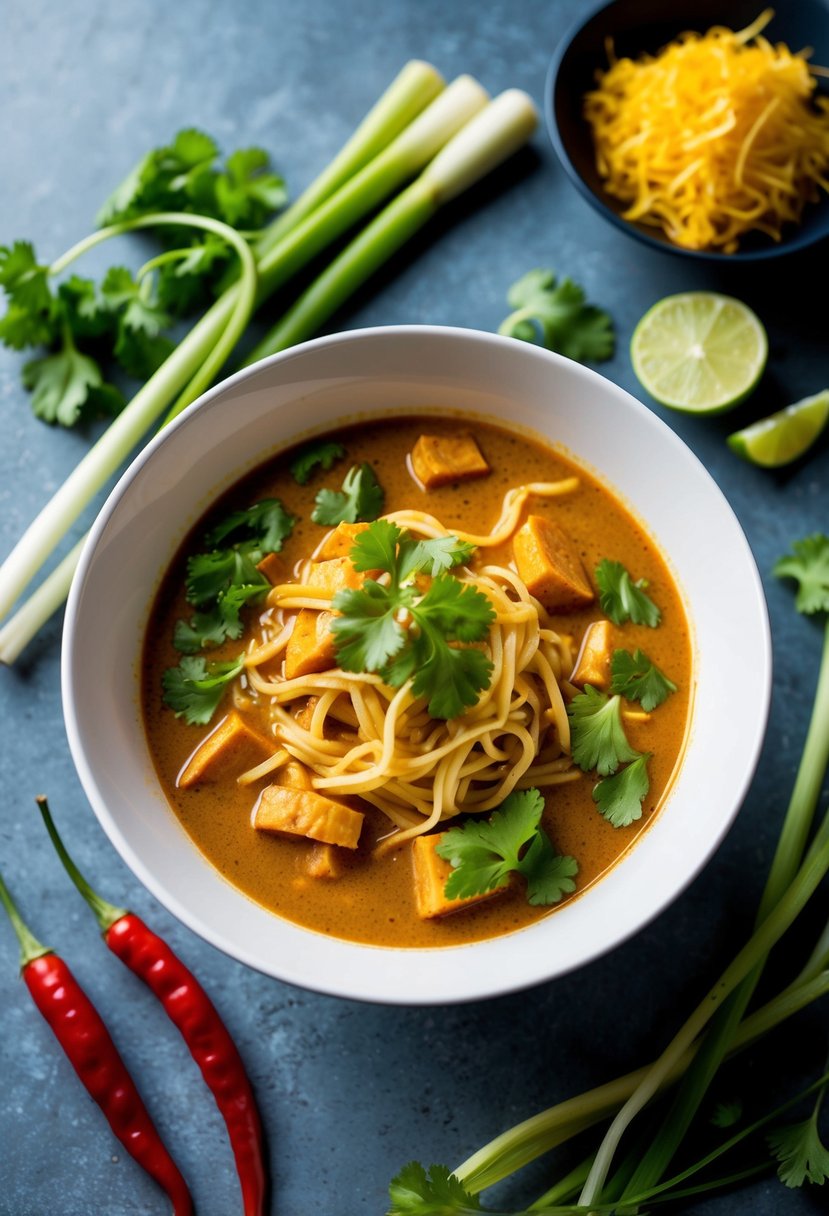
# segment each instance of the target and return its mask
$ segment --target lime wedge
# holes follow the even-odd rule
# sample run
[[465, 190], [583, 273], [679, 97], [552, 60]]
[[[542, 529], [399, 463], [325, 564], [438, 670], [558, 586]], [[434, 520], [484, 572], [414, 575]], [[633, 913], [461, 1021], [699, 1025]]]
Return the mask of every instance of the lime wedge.
[[711, 414], [728, 410], [746, 398], [759, 381], [766, 363], [768, 348], [766, 333], [757, 316], [740, 300], [713, 292], [691, 292], [666, 297], [655, 304], [639, 321], [631, 341], [631, 357], [635, 373], [645, 389], [659, 404], [688, 413]]
[[751, 463], [770, 468], [780, 467], [799, 458], [812, 446], [829, 420], [829, 390], [825, 390], [789, 406], [728, 436], [727, 441], [732, 449]]

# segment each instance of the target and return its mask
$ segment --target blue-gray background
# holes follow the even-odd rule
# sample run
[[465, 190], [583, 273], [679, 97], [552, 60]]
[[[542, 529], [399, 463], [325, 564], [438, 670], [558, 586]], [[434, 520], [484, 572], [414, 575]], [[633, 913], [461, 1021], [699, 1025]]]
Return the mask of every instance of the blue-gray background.
[[[760, 769], [735, 828], [703, 874], [658, 921], [614, 953], [575, 974], [526, 994], [463, 1007], [427, 1009], [369, 1007], [298, 991], [247, 970], [196, 938], [151, 900], [107, 843], [83, 797], [67, 750], [59, 697], [60, 622], [55, 620], [14, 669], [0, 671], [1, 868], [37, 932], [65, 955], [99, 1006], [192, 1188], [200, 1216], [225, 1216], [240, 1209], [237, 1184], [221, 1120], [178, 1036], [145, 990], [98, 943], [93, 923], [51, 853], [33, 807], [34, 794], [46, 791], [79, 863], [104, 894], [144, 915], [204, 980], [237, 1040], [258, 1092], [269, 1136], [275, 1211], [288, 1215], [381, 1213], [390, 1176], [411, 1157], [455, 1165], [495, 1134], [544, 1107], [646, 1061], [665, 1043], [743, 938], [750, 925], [800, 751], [819, 653], [819, 630], [793, 613], [790, 591], [768, 577], [773, 560], [799, 535], [829, 527], [829, 453], [826, 442], [806, 461], [776, 476], [741, 464], [722, 443], [729, 429], [827, 385], [825, 251], [792, 263], [717, 271], [644, 248], [603, 223], [569, 186], [540, 129], [532, 150], [440, 220], [330, 327], [418, 322], [496, 329], [509, 283], [534, 265], [548, 265], [579, 280], [617, 321], [618, 353], [602, 370], [636, 394], [627, 348], [634, 323], [650, 304], [671, 291], [708, 287], [731, 291], [754, 305], [769, 328], [771, 351], [767, 376], [753, 400], [723, 421], [667, 416], [723, 488], [744, 526], [764, 578], [772, 617], [776, 665], [772, 717]], [[296, 194], [325, 164], [406, 59], [429, 58], [448, 76], [470, 71], [493, 92], [520, 85], [541, 101], [546, 65], [558, 39], [583, 6], [574, 0], [525, 5], [454, 0], [244, 3], [5, 0], [0, 38], [0, 241], [29, 237], [48, 261], [90, 230], [98, 204], [143, 152], [189, 124], [206, 128], [226, 147], [264, 144]], [[16, 950], [10, 930], [0, 922], [0, 1215], [65, 1216], [164, 1212], [166, 1201], [116, 1144], [16, 979]], [[32, 417], [19, 380], [20, 358], [0, 353], [0, 555], [6, 551], [87, 448], [88, 436], [50, 430]], [[794, 1082], [821, 1070], [825, 1049], [825, 1006], [800, 1016], [792, 1045], [777, 1040], [776, 1066], [754, 1062], [719, 1093], [764, 1105], [788, 1072]], [[716, 1202], [686, 1201], [687, 1213], [799, 1216], [825, 1209], [821, 1191], [787, 1192], [772, 1176]], [[130, 255], [108, 250], [89, 259], [83, 274]], [[525, 1195], [539, 1194], [547, 1182], [539, 1169]], [[733, 688], [733, 714], [740, 713], [741, 689]]]

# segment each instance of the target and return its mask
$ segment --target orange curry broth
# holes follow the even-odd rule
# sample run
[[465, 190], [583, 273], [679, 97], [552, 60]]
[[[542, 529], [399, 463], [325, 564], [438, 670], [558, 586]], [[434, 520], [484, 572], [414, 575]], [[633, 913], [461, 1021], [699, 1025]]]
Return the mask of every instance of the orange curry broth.
[[[422, 921], [415, 911], [410, 844], [376, 859], [370, 856], [373, 843], [392, 828], [381, 812], [356, 798], [340, 800], [366, 812], [359, 850], [347, 854], [343, 876], [333, 879], [311, 878], [305, 871], [311, 842], [258, 831], [251, 826], [251, 809], [268, 778], [246, 787], [237, 786], [235, 778], [178, 790], [175, 778], [198, 744], [214, 727], [219, 715], [206, 727], [188, 726], [161, 703], [161, 680], [164, 669], [177, 664], [181, 656], [171, 645], [175, 621], [194, 614], [184, 597], [186, 555], [203, 550], [203, 532], [230, 511], [272, 495], [299, 519], [281, 553], [289, 568], [314, 550], [325, 531], [309, 520], [315, 495], [322, 486], [338, 488], [350, 464], [369, 461], [386, 493], [385, 510], [416, 509], [435, 515], [444, 525], [483, 534], [495, 525], [506, 490], [529, 481], [553, 481], [577, 473], [579, 490], [558, 499], [530, 499], [530, 511], [555, 518], [577, 543], [589, 573], [604, 556], [624, 563], [635, 579], [646, 578], [649, 594], [662, 610], [662, 623], [656, 630], [627, 624], [616, 632], [617, 645], [642, 649], [679, 687], [645, 722], [626, 722], [626, 733], [635, 749], [654, 753], [649, 764], [650, 786], [640, 822], [618, 830], [604, 820], [590, 797], [596, 778], [586, 774], [548, 790], [544, 823], [558, 851], [578, 859], [577, 895], [615, 863], [651, 820], [663, 799], [684, 746], [692, 682], [690, 632], [677, 589], [657, 548], [626, 509], [598, 480], [537, 440], [475, 420], [472, 429], [493, 471], [485, 478], [423, 492], [408, 472], [407, 457], [420, 433], [454, 433], [465, 430], [464, 420], [444, 421], [431, 417], [367, 423], [343, 429], [334, 436], [347, 446], [347, 457], [327, 473], [316, 472], [307, 486], [298, 486], [289, 472], [290, 451], [246, 477], [193, 529], [163, 582], [150, 618], [143, 662], [143, 709], [150, 752], [170, 805], [195, 844], [228, 881], [273, 912], [324, 934], [385, 946], [426, 947], [463, 943], [507, 933], [554, 911], [527, 905], [522, 884], [495, 898], [438, 920]], [[603, 617], [597, 601], [587, 610], [553, 616], [558, 631], [574, 636], [575, 650], [589, 622]], [[226, 643], [209, 657], [230, 658], [240, 653], [244, 641]], [[495, 561], [510, 562], [511, 547], [491, 551]]]

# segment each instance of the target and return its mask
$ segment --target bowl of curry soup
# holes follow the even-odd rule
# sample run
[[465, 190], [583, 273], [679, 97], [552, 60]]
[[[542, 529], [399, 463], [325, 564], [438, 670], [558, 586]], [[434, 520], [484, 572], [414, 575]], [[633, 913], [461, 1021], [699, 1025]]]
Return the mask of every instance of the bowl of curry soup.
[[[65, 715], [73, 757], [93, 809], [121, 856], [153, 894], [192, 929], [240, 961], [289, 983], [352, 998], [407, 1004], [476, 1000], [553, 978], [613, 948], [659, 913], [705, 865], [739, 809], [759, 755], [770, 697], [770, 640], [761, 582], [740, 525], [710, 476], [675, 434], [643, 405], [590, 369], [520, 341], [453, 328], [403, 327], [349, 332], [312, 341], [240, 372], [205, 395], [151, 442], [119, 481], [92, 530], [67, 606], [62, 672]], [[729, 690], [740, 684], [742, 714], [730, 713]]]

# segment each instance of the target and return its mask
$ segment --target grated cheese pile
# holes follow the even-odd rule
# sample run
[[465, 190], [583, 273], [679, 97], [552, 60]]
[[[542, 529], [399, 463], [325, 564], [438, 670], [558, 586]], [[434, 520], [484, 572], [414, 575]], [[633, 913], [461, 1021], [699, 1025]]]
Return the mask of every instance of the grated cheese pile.
[[829, 98], [815, 95], [815, 78], [807, 62], [808, 51], [793, 54], [784, 44], [772, 45], [759, 34], [774, 14], [768, 9], [748, 28], [737, 33], [717, 26], [704, 34], [685, 33], [654, 56], [615, 59], [611, 53], [609, 70], [597, 74], [597, 88], [585, 97], [585, 115], [593, 130], [597, 168], [608, 193], [625, 204], [624, 218], [662, 228], [672, 241], [685, 248], [735, 252], [741, 235], [758, 229], [779, 241], [784, 224], [799, 221], [805, 205], [818, 199], [820, 190], [829, 192]]

